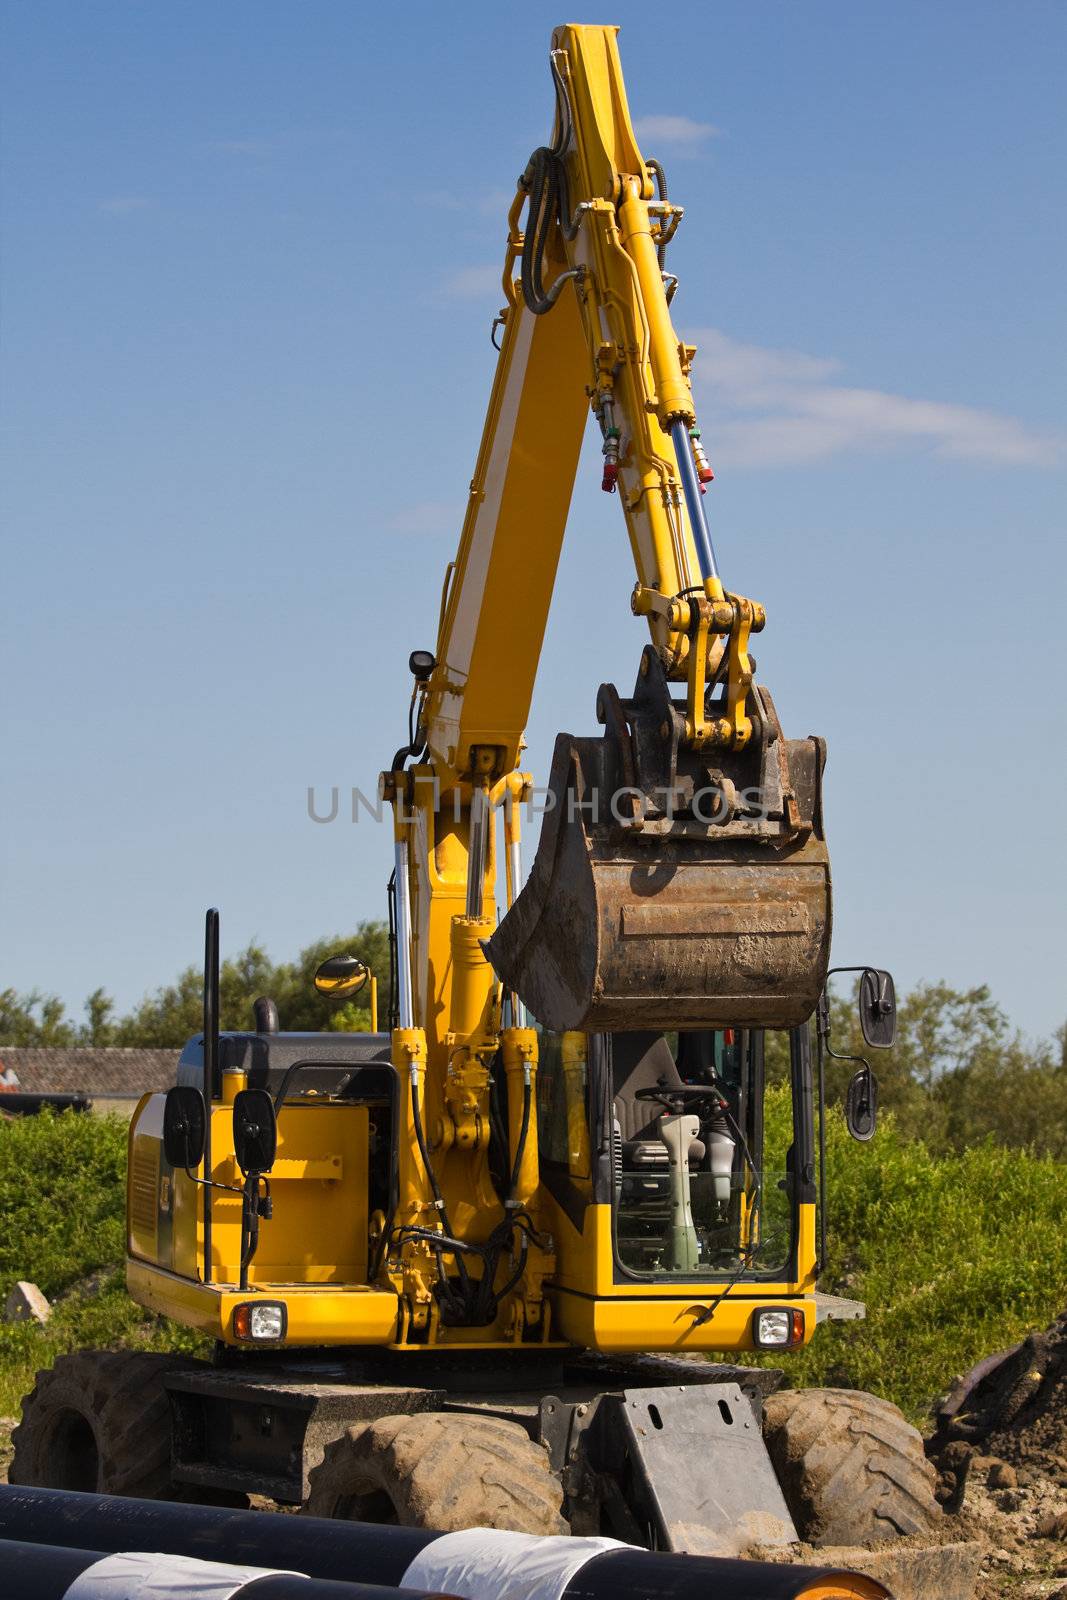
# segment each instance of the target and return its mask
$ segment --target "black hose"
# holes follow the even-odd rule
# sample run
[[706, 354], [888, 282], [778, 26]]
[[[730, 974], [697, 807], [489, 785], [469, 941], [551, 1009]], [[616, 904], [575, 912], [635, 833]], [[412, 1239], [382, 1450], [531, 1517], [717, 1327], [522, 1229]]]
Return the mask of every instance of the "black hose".
[[396, 914], [396, 873], [394, 868], [387, 883], [388, 937], [389, 947], [389, 998], [388, 1007], [389, 1029], [393, 1032], [398, 1026], [398, 960]]
[[507, 1203], [509, 1207], [514, 1205], [515, 1192], [528, 1138], [532, 1105], [532, 1078], [527, 1072], [524, 1083], [522, 1122], [509, 1184]]
[[[668, 200], [668, 189], [664, 169], [659, 161], [653, 158], [646, 158], [645, 164], [647, 169], [653, 174], [656, 182], [659, 201], [665, 204]], [[661, 273], [665, 267], [666, 247], [666, 242], [661, 242], [657, 247], [657, 258]]]
[[[398, 1246], [417, 1239], [429, 1242], [437, 1264], [439, 1298], [446, 1315], [457, 1324], [482, 1327], [494, 1321], [500, 1303], [516, 1285], [524, 1272], [529, 1247], [528, 1220], [513, 1213], [514, 1194], [528, 1138], [532, 1112], [532, 1080], [524, 1084], [523, 1115], [508, 1195], [509, 1216], [495, 1229], [484, 1245], [458, 1239], [453, 1233], [426, 1141], [417, 1081], [411, 1083], [412, 1119], [416, 1140], [441, 1222], [440, 1230], [407, 1225], [392, 1234], [392, 1242]], [[517, 1226], [520, 1234], [519, 1264], [498, 1293], [493, 1287], [503, 1250], [509, 1245]], [[450, 1282], [443, 1262], [446, 1252], [454, 1257], [460, 1282], [458, 1294]], [[480, 1280], [472, 1281], [464, 1258], [467, 1254], [477, 1256], [483, 1265]]]
[[[443, 1197], [431, 1160], [424, 1132], [417, 1084], [417, 1080], [413, 1077], [411, 1084], [412, 1118], [419, 1150], [435, 1201], [444, 1234], [451, 1236], [452, 1232]], [[469, 1276], [461, 1252], [454, 1252], [464, 1295], [468, 1296], [470, 1284]], [[447, 1280], [442, 1271], [440, 1275], [443, 1287], [447, 1285]]]
[[525, 1270], [529, 1244], [528, 1236], [525, 1230], [520, 1230], [520, 1243], [518, 1264], [511, 1276], [505, 1283], [495, 1298], [496, 1304], [505, 1299], [510, 1292], [515, 1288], [522, 1277]]
[[529, 196], [520, 267], [522, 291], [525, 305], [535, 315], [547, 314], [555, 300], [544, 290], [543, 273], [545, 252], [552, 227], [557, 224], [567, 241], [577, 236], [577, 225], [572, 225], [566, 170], [564, 157], [571, 138], [571, 122], [564, 84], [553, 61], [551, 67], [556, 95], [556, 133], [553, 145], [540, 147], [533, 152], [520, 181]]
[[419, 683], [413, 688], [408, 715], [408, 743], [394, 754], [391, 771], [401, 771], [408, 757], [419, 757], [425, 749], [425, 740], [420, 738], [422, 730], [418, 727], [416, 717], [416, 705], [419, 692]]

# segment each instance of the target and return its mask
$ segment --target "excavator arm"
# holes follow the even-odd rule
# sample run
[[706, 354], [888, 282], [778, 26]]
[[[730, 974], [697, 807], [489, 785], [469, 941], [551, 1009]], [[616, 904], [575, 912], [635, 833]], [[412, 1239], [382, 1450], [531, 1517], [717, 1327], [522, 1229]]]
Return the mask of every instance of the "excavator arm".
[[[763, 607], [723, 587], [704, 506], [707, 467], [689, 379], [694, 352], [674, 331], [664, 253], [680, 219], [658, 164], [641, 156], [629, 117], [614, 28], [569, 26], [555, 30], [550, 59], [556, 103], [552, 141], [531, 156], [510, 209], [497, 368], [457, 556], [446, 577], [435, 653], [416, 652], [409, 738], [381, 779], [394, 816], [395, 1005], [392, 1057], [403, 1087], [397, 1212], [388, 1224], [387, 1264], [411, 1321], [401, 1337], [419, 1339], [436, 1323], [486, 1327], [510, 1294], [510, 1328], [536, 1326], [552, 1250], [516, 1222], [538, 1185], [536, 1119], [532, 1113], [538, 1044], [527, 1014], [562, 1034], [576, 1062], [586, 1034], [607, 1030], [748, 1025], [789, 1027], [811, 1015], [823, 983], [829, 943], [829, 867], [820, 818], [821, 742], [785, 740], [767, 690], [754, 684], [748, 639], [765, 624]], [[602, 434], [602, 488], [619, 496], [637, 574], [631, 607], [650, 629], [632, 698], [602, 683], [595, 700], [603, 737], [557, 737], [539, 849], [523, 888], [518, 821], [533, 780], [518, 767], [568, 510], [590, 410]], [[491, 1171], [492, 1074], [507, 1077], [508, 1173]], [[505, 808], [506, 914], [498, 927], [495, 807]], [[502, 1292], [502, 1252], [521, 1264]]]
[[[620, 494], [637, 575], [632, 608], [647, 617], [653, 641], [670, 678], [685, 677], [692, 631], [686, 597], [705, 595], [716, 603], [720, 628], [705, 641], [704, 670], [720, 670], [731, 625], [700, 496], [711, 475], [701, 443], [689, 379], [694, 350], [678, 341], [668, 309], [673, 280], [663, 274], [663, 255], [683, 212], [668, 202], [662, 168], [642, 158], [630, 122], [613, 28], [570, 26], [556, 30], [550, 60], [557, 101], [553, 144], [536, 151], [521, 179], [509, 219], [499, 360], [458, 554], [446, 591], [434, 671], [427, 684], [423, 723], [429, 755], [441, 775], [465, 776], [474, 769], [473, 749], [496, 747], [499, 772], [515, 767], [529, 707], [579, 455], [590, 407], [603, 433], [603, 488]], [[721, 743], [742, 745], [750, 732], [743, 720], [745, 665], [739, 652], [732, 666], [735, 726], [714, 735]], [[763, 626], [763, 608], [752, 607], [751, 625]]]

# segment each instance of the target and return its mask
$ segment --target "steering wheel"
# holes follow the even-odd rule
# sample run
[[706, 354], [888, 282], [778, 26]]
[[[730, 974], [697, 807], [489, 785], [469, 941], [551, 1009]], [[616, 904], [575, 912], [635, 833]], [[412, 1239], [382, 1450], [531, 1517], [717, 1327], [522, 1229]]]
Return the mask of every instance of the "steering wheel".
[[671, 1115], [689, 1111], [708, 1117], [718, 1116], [728, 1107], [728, 1103], [717, 1089], [709, 1085], [665, 1085], [638, 1089], [635, 1093], [635, 1099], [660, 1105]]

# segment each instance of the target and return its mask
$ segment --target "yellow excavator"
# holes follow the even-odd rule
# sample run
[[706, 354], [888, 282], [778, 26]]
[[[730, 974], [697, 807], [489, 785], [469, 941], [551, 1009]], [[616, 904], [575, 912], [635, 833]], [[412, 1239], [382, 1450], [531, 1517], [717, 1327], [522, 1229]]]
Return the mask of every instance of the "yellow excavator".
[[[204, 1031], [182, 1050], [175, 1088], [140, 1101], [129, 1142], [128, 1287], [136, 1302], [216, 1341], [213, 1361], [78, 1352], [41, 1374], [16, 1433], [12, 1482], [225, 1500], [256, 1493], [324, 1515], [424, 1524], [609, 1533], [652, 1548], [737, 1554], [812, 1539], [831, 1545], [869, 1544], [929, 1529], [940, 1515], [918, 1435], [892, 1407], [866, 1394], [781, 1389], [782, 1374], [719, 1357], [802, 1347], [825, 1316], [861, 1315], [862, 1306], [819, 1295], [821, 1075], [832, 901], [822, 810], [823, 742], [787, 738], [749, 651], [766, 613], [722, 578], [705, 509], [712, 478], [690, 384], [695, 351], [674, 331], [668, 250], [682, 217], [659, 163], [641, 154], [628, 112], [614, 28], [569, 25], [554, 32], [549, 61], [556, 110], [550, 143], [530, 156], [509, 213], [495, 375], [457, 555], [445, 576], [435, 650], [413, 652], [410, 726], [379, 785], [393, 822], [390, 1027], [367, 1034], [285, 1034], [267, 998], [247, 1033], [218, 1031], [218, 913], [208, 913]], [[630, 697], [604, 682], [594, 692], [598, 735], [559, 734], [545, 787], [523, 768], [524, 732], [588, 414], [602, 439], [602, 488], [620, 503], [636, 572], [631, 609], [648, 630]], [[887, 973], [856, 968], [867, 1043], [891, 1043], [895, 1002]], [[355, 953], [328, 960], [315, 980], [324, 993], [350, 997], [368, 975]], [[847, 1111], [857, 1136], [874, 1131], [874, 1075], [859, 1063]], [[523, 883], [522, 820], [543, 811], [537, 854]]]

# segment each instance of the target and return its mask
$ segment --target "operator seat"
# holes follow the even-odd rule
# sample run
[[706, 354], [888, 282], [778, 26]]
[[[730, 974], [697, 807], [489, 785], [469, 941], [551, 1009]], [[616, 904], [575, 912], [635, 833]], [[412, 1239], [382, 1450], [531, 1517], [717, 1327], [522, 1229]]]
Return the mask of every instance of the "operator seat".
[[[624, 1167], [665, 1167], [668, 1162], [668, 1151], [658, 1132], [658, 1121], [664, 1109], [652, 1101], [636, 1099], [639, 1089], [683, 1087], [683, 1083], [670, 1048], [662, 1034], [643, 1031], [612, 1034], [612, 1072], [614, 1095], [614, 1114], [619, 1126]], [[688, 1158], [691, 1165], [704, 1160], [705, 1146], [702, 1140], [695, 1138], [690, 1141]]]

